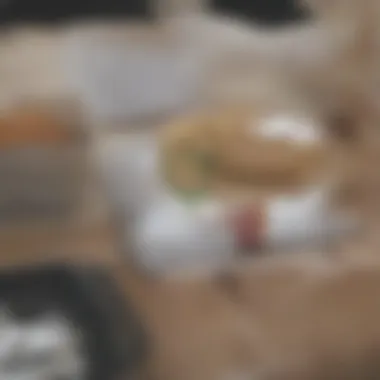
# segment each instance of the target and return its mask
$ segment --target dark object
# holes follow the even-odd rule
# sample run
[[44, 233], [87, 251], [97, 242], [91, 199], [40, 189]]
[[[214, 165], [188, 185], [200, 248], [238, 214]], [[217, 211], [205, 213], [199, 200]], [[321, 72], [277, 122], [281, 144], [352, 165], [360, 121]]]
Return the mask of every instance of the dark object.
[[[151, 20], [155, 18], [152, 0], [94, 0], [90, 1], [82, 0], [58, 0], [54, 1], [44, 0], [0, 0], [0, 25], [12, 24], [16, 22], [51, 23], [64, 22], [68, 21], [109, 17], [113, 19], [117, 17], [147, 20]], [[297, 0], [207, 0], [210, 4], [212, 9], [224, 13], [230, 14], [267, 25], [281, 25], [303, 20], [309, 16], [297, 4]]]
[[302, 21], [308, 18], [308, 13], [297, 4], [297, 0], [253, 0], [249, 1], [245, 0], [211, 0], [212, 8], [218, 12], [244, 18], [265, 25], [277, 26]]
[[135, 369], [140, 364], [146, 353], [146, 341], [144, 331], [124, 297], [118, 291], [110, 275], [103, 271], [94, 268], [86, 269], [80, 269], [64, 265], [57, 265], [35, 268], [29, 268], [0, 272], [0, 303], [5, 304], [14, 318], [24, 320], [36, 318], [49, 311], [55, 311], [61, 314], [78, 329], [90, 368], [85, 379], [92, 380], [111, 380], [120, 373], [127, 374]]
[[128, 0], [124, 1], [116, 0], [94, 0], [90, 1], [80, 0], [58, 0], [54, 1], [44, 0], [0, 0], [0, 23], [7, 24], [17, 22], [41, 22], [52, 23], [101, 17], [102, 18], [110, 17], [115, 18], [120, 17], [138, 19], [148, 19], [152, 18], [152, 9], [148, 0]]

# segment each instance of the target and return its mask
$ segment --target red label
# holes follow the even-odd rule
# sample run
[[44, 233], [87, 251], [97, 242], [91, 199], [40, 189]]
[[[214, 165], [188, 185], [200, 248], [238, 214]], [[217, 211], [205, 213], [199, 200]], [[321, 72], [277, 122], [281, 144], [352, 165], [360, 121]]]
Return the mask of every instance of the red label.
[[232, 226], [236, 240], [236, 243], [239, 250], [246, 251], [258, 249], [262, 248], [264, 236], [264, 217], [262, 207], [255, 205], [250, 205], [248, 206], [244, 206], [235, 211], [232, 216]]

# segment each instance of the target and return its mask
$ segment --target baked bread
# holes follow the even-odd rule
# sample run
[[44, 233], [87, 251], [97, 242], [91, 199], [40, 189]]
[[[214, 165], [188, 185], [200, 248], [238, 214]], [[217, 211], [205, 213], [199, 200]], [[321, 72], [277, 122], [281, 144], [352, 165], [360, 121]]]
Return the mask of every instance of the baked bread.
[[163, 129], [161, 139], [162, 167], [168, 184], [182, 193], [195, 194], [206, 192], [214, 194], [246, 194], [276, 192], [292, 190], [301, 190], [307, 187], [318, 184], [331, 177], [333, 167], [329, 155], [330, 147], [328, 141], [323, 135], [323, 131], [316, 121], [301, 115], [289, 115], [285, 113], [259, 112], [241, 108], [233, 108], [220, 111], [206, 112], [178, 121]]

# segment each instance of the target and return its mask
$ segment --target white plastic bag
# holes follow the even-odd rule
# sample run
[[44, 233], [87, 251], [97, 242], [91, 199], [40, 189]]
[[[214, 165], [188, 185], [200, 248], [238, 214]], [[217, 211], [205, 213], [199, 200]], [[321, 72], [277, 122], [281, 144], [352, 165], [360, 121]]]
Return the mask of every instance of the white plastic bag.
[[[117, 26], [99, 27], [96, 33], [83, 33], [76, 31], [68, 36], [67, 45], [68, 69], [69, 75], [84, 105], [91, 116], [105, 120], [116, 120], [127, 121], [175, 112], [196, 100], [196, 92], [201, 82], [202, 66], [203, 62], [201, 56], [179, 36], [170, 33], [166, 36], [167, 31], [163, 28], [156, 27], [156, 31], [148, 31], [153, 26], [146, 26], [144, 30], [134, 30], [135, 26], [131, 25], [123, 25], [117, 31]], [[149, 33], [154, 36], [145, 37]], [[112, 33], [113, 28], [116, 32]]]

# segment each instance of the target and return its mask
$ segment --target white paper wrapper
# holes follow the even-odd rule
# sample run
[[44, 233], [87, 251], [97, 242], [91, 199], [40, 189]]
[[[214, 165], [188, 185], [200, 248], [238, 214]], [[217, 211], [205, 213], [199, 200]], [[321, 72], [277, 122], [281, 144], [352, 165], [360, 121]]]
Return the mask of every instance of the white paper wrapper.
[[199, 267], [206, 267], [217, 268], [230, 262], [234, 255], [234, 237], [229, 229], [223, 214], [224, 208], [217, 204], [210, 204], [198, 207], [192, 207], [173, 198], [169, 197], [155, 205], [139, 219], [134, 231], [136, 254], [136, 259], [146, 270], [157, 272], [166, 272], [183, 268], [192, 269]]
[[329, 189], [315, 188], [309, 191], [297, 195], [278, 197], [272, 200], [268, 205], [266, 209], [266, 216], [267, 220], [264, 240], [267, 247], [272, 250], [283, 251], [312, 248], [322, 249], [328, 245], [334, 239], [338, 238], [344, 234], [355, 229], [356, 225], [355, 220], [347, 215], [342, 215], [337, 212], [333, 212], [330, 207]]
[[246, 212], [243, 205], [239, 210], [227, 204], [213, 202], [207, 200], [198, 205], [189, 205], [176, 198], [168, 197], [154, 204], [140, 219], [135, 231], [137, 261], [148, 270], [163, 273], [178, 270], [200, 268], [215, 268], [227, 265], [240, 256], [254, 256], [269, 252], [279, 253], [299, 250], [318, 249], [322, 250], [335, 239], [352, 230], [355, 226], [352, 221], [334, 214], [328, 210], [328, 200], [322, 192], [312, 192], [292, 197], [276, 197], [265, 205], [247, 205]]

